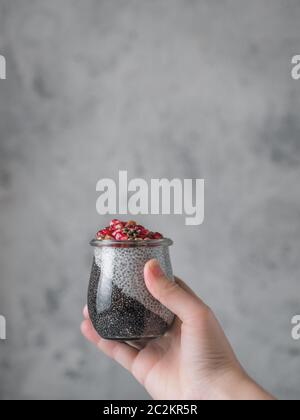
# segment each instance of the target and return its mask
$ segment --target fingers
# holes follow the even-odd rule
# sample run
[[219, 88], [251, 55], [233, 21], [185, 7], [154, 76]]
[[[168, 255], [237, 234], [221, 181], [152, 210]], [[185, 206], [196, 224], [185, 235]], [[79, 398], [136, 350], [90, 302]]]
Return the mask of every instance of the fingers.
[[[124, 343], [121, 343], [116, 341], [106, 340], [100, 337], [95, 330], [90, 320], [86, 319], [81, 325], [81, 330], [86, 339], [94, 344], [103, 352], [109, 357], [114, 360], [126, 369], [131, 371], [132, 366], [135, 359], [138, 354], [138, 351]], [[88, 317], [88, 313], [85, 306], [84, 315]]]
[[153, 296], [171, 311], [180, 318], [181, 321], [186, 322], [191, 320], [195, 320], [206, 307], [206, 305], [180, 280], [175, 282], [170, 280], [163, 272], [157, 260], [150, 260], [145, 267], [145, 282], [148, 289]]
[[124, 343], [116, 342], [118, 341], [107, 340], [100, 338], [100, 341], [98, 343], [98, 348], [109, 357], [114, 360], [130, 372], [132, 369], [133, 363], [139, 352], [138, 350]]
[[83, 315], [85, 319], [89, 319], [89, 314], [87, 305], [86, 304], [83, 310]]
[[99, 336], [92, 325], [91, 321], [88, 319], [87, 319], [81, 323], [81, 331], [87, 340], [94, 344], [98, 345], [100, 338]]

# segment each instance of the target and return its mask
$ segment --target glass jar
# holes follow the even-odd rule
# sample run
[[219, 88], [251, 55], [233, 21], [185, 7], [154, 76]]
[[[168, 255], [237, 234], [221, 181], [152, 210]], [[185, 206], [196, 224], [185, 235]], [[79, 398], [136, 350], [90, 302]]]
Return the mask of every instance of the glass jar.
[[158, 337], [164, 334], [173, 322], [174, 315], [151, 295], [145, 284], [144, 277], [144, 267], [147, 261], [154, 259], [158, 260], [163, 271], [170, 279], [174, 280], [169, 252], [169, 247], [174, 243], [169, 239], [163, 239], [144, 241], [121, 241], [92, 240], [90, 244], [94, 247], [94, 256], [88, 293], [88, 309], [93, 326], [100, 336], [106, 339], [122, 341], [141, 341], [146, 342], [150, 339]]

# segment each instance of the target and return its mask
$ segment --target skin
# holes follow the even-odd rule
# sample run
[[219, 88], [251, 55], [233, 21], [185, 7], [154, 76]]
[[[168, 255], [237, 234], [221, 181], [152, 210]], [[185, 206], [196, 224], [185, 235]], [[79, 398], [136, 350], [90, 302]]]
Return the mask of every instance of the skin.
[[160, 400], [250, 400], [270, 400], [274, 398], [256, 384], [245, 372], [238, 361], [219, 323], [211, 310], [182, 280], [171, 281], [165, 276], [156, 260], [152, 260], [145, 265], [145, 282], [148, 289], [153, 296], [176, 315], [176, 319], [170, 330], [163, 336], [149, 342], [143, 349], [139, 350], [124, 343], [102, 339], [95, 331], [89, 318], [87, 307], [84, 308], [84, 320], [81, 326], [81, 330], [84, 336], [98, 347], [101, 351], [127, 369], [147, 391], [153, 399]]

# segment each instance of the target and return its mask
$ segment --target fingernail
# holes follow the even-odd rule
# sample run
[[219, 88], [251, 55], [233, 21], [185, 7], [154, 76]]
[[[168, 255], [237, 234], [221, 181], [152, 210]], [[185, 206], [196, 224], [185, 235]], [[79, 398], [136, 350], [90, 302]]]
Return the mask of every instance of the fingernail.
[[156, 260], [152, 260], [150, 265], [150, 269], [153, 275], [157, 277], [160, 277], [164, 275], [164, 273], [161, 268], [159, 262]]

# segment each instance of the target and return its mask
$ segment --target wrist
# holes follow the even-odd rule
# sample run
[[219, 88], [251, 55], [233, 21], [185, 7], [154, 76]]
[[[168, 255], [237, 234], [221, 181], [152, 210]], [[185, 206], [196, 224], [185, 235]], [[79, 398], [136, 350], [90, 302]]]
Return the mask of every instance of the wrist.
[[268, 393], [253, 380], [242, 370], [238, 369], [237, 371], [228, 372], [223, 374], [220, 379], [215, 382], [214, 391], [210, 396], [210, 399], [219, 400], [275, 400], [275, 398]]
[[236, 398], [234, 399], [245, 400], [257, 400], [268, 401], [275, 400], [275, 398], [269, 393], [259, 385], [251, 378], [246, 374], [244, 374], [244, 377], [238, 385], [235, 391]]

